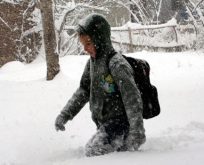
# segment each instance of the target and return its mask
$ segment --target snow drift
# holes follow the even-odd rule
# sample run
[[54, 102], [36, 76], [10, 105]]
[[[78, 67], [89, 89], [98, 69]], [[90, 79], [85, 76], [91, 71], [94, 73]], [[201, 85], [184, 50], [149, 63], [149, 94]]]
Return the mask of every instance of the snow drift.
[[129, 152], [113, 153], [103, 156], [88, 158], [84, 156], [84, 146], [88, 140], [95, 132], [95, 126], [92, 122], [88, 104], [86, 105], [78, 115], [72, 121], [67, 123], [65, 132], [55, 132], [54, 125], [55, 118], [77, 87], [88, 56], [68, 56], [60, 59], [61, 71], [59, 75], [52, 81], [45, 81], [46, 69], [45, 62], [36, 62], [26, 65], [16, 62], [9, 63], [0, 69], [0, 130], [1, 134], [0, 139], [0, 164], [5, 165], [22, 165], [31, 164], [44, 165], [49, 164], [54, 165], [67, 164], [82, 165], [87, 164], [91, 165], [102, 164], [115, 164], [120, 165], [124, 164], [151, 165], [163, 164], [168, 165], [177, 164], [181, 165], [194, 164], [199, 165], [203, 164], [204, 160], [203, 154], [204, 150], [204, 122], [203, 118], [204, 114], [204, 54], [195, 52], [173, 53], [155, 53], [141, 52], [128, 55], [140, 58], [144, 58], [150, 63], [151, 69], [151, 81], [158, 89], [161, 108], [161, 113], [159, 116], [144, 122], [146, 130], [147, 142], [142, 146], [138, 152]]

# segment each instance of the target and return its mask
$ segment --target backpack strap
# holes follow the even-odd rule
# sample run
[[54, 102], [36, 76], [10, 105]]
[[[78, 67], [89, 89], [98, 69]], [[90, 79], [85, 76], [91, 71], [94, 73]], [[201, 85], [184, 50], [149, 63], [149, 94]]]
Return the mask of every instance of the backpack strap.
[[113, 56], [114, 56], [118, 53], [114, 50], [108, 55], [107, 65], [109, 73], [112, 73], [110, 71], [109, 64]]
[[116, 55], [118, 53], [114, 50], [112, 51], [111, 52], [108, 56], [108, 65], [112, 57]]

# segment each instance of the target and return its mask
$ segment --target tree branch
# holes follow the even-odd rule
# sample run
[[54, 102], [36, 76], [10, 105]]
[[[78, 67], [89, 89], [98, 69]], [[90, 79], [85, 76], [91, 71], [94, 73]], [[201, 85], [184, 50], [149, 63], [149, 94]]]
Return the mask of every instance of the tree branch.
[[6, 21], [4, 21], [2, 17], [0, 17], [0, 21], [2, 21], [6, 26], [8, 28], [12, 31], [13, 31], [11, 27], [10, 27]]
[[199, 5], [203, 2], [204, 2], [204, 0], [201, 0], [201, 1], [197, 3], [193, 10], [194, 12], [196, 10]]

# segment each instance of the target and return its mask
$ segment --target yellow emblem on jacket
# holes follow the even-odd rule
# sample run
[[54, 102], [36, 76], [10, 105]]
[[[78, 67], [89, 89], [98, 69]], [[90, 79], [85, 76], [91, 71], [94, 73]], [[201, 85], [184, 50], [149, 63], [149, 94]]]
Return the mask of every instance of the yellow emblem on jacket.
[[111, 93], [115, 92], [116, 91], [114, 81], [111, 75], [111, 74], [106, 75], [108, 76], [104, 76], [103, 74], [102, 78], [101, 83], [100, 83], [105, 92], [110, 94]]

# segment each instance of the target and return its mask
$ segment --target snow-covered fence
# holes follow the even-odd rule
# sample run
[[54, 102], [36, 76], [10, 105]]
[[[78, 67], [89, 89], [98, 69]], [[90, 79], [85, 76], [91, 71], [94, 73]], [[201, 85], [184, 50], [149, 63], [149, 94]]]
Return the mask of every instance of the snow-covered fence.
[[177, 28], [177, 24], [172, 24], [152, 25], [144, 26], [130, 23], [125, 26], [121, 27], [113, 27], [112, 30], [112, 34], [111, 38], [114, 45], [122, 51], [126, 50], [128, 52], [132, 52], [146, 49], [156, 51], [160, 50], [167, 51], [180, 51], [184, 49], [185, 45], [180, 42], [178, 36]]
[[[151, 25], [145, 26], [137, 24], [131, 24], [129, 23], [122, 27], [112, 27], [112, 41], [117, 50], [125, 52], [132, 52], [141, 50], [160, 51], [181, 51], [187, 49], [195, 48], [199, 43], [201, 44], [204, 42], [197, 42], [202, 39], [203, 35], [200, 35], [200, 40], [198, 36], [199, 31], [198, 31], [195, 25], [189, 28], [188, 26], [182, 27], [176, 23], [176, 19], [173, 18], [165, 24], [157, 25]], [[72, 13], [74, 15], [73, 11], [77, 10], [77, 13], [82, 13], [78, 9], [85, 8], [93, 9], [95, 10], [106, 11], [106, 8], [97, 7], [93, 5], [89, 5], [81, 3], [76, 5], [73, 0], [70, 6], [56, 5], [56, 8], [60, 8], [60, 12], [56, 14], [57, 18], [56, 25], [56, 30], [58, 33], [58, 51], [62, 57], [63, 56], [69, 54], [84, 54], [82, 47], [81, 47], [73, 29], [75, 27], [71, 27], [68, 25], [73, 25], [77, 22], [80, 17], [78, 14], [73, 19], [69, 18], [71, 23], [68, 23], [67, 16]], [[198, 11], [197, 7], [201, 4], [201, 2], [196, 5], [190, 4], [191, 14], [194, 10]], [[158, 10], [158, 16], [163, 16], [162, 12], [160, 12], [162, 6], [162, 0], [160, 6]], [[123, 3], [119, 5], [121, 5], [126, 8]], [[202, 13], [201, 15], [201, 20], [203, 20]], [[128, 11], [129, 9], [129, 1], [128, 3]], [[169, 13], [163, 9], [163, 11]], [[116, 2], [114, 3], [120, 4]], [[84, 11], [82, 12], [84, 15]]]
[[[146, 25], [146, 26], [138, 24], [133, 23], [129, 23], [121, 27], [112, 27], [111, 30], [111, 39], [115, 48], [119, 51], [121, 51], [125, 53], [130, 52], [145, 50], [156, 51], [164, 51], [168, 52], [173, 51], [181, 51], [189, 47], [183, 40], [184, 36], [181, 36], [180, 31], [180, 29], [178, 25], [172, 21], [170, 22], [165, 24], [157, 25]], [[82, 54], [82, 49], [79, 45], [76, 34], [74, 37], [74, 27], [66, 27], [64, 32], [66, 32], [70, 35], [66, 34], [67, 36], [66, 38], [64, 34], [64, 38], [63, 40], [65, 41], [61, 46], [63, 49], [61, 56], [63, 53], [63, 56], [69, 54]], [[71, 45], [72, 47], [69, 46]]]

